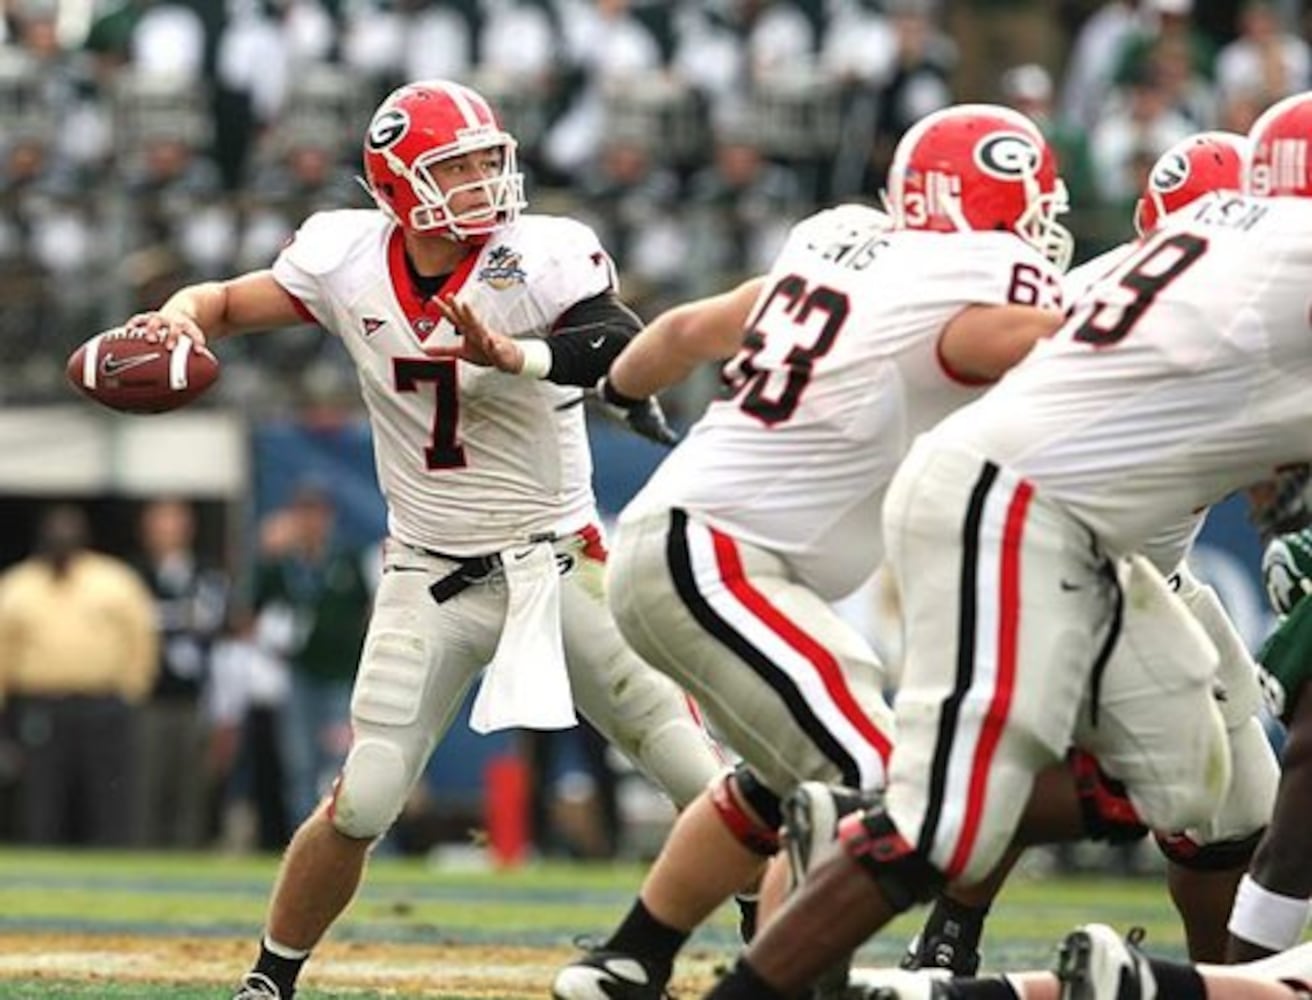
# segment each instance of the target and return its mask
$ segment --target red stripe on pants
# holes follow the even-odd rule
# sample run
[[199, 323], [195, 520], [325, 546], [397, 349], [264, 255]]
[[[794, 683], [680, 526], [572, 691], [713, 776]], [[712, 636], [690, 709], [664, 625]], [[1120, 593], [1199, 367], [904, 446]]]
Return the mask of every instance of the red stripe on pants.
[[992, 698], [982, 726], [972, 762], [966, 805], [961, 834], [947, 869], [948, 879], [956, 878], [966, 866], [978, 836], [990, 767], [1007, 719], [1014, 692], [1018, 639], [1020, 623], [1020, 551], [1025, 517], [1034, 489], [1028, 482], [1021, 481], [1008, 506], [1003, 536], [999, 578], [1000, 619], [997, 640], [997, 674]]
[[857, 703], [847, 684], [840, 665], [829, 651], [771, 604], [768, 599], [747, 581], [734, 541], [729, 537], [713, 529], [708, 529], [712, 537], [716, 558], [722, 581], [739, 602], [769, 629], [813, 666], [837, 708], [853, 727], [877, 752], [883, 765], [887, 765], [892, 746]]

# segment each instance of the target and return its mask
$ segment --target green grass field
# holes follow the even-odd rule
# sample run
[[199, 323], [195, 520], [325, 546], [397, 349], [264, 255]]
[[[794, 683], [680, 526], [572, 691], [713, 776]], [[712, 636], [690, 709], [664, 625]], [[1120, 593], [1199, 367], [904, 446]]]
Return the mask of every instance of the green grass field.
[[[253, 955], [275, 862], [196, 855], [89, 854], [0, 851], [0, 1000], [64, 998], [108, 1000], [224, 1000]], [[358, 1000], [369, 997], [459, 1000], [546, 997], [552, 972], [571, 952], [575, 935], [606, 932], [624, 911], [642, 875], [636, 866], [539, 865], [508, 872], [446, 870], [420, 861], [379, 858], [372, 863], [364, 891], [307, 969], [299, 1000]], [[1155, 952], [1181, 954], [1181, 934], [1161, 880], [1021, 878], [1016, 878], [993, 910], [984, 945], [987, 967], [1047, 966], [1054, 944], [1074, 925], [1096, 918], [1123, 928], [1144, 925]], [[696, 996], [716, 967], [735, 952], [735, 913], [728, 908], [696, 936], [681, 969], [684, 996]], [[862, 951], [860, 962], [877, 965], [895, 959], [920, 920], [910, 914]]]

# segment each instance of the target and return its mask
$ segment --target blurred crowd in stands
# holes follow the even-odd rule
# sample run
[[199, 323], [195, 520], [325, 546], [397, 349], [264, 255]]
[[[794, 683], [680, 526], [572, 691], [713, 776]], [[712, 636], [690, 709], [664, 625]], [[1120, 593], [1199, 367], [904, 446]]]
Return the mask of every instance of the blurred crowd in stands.
[[[182, 498], [161, 498], [132, 506], [128, 539], [97, 532], [85, 507], [70, 502], [36, 506], [31, 554], [0, 572], [0, 843], [277, 852], [331, 787], [350, 744], [350, 695], [382, 559], [377, 545], [351, 545], [340, 530], [338, 505], [329, 482], [304, 477], [256, 526], [251, 550], [236, 569], [213, 557], [213, 538], [201, 539], [198, 505]], [[522, 767], [508, 818], [541, 854], [585, 857], [641, 853], [656, 845], [673, 811], [587, 726], [568, 732], [506, 734], [478, 752], [440, 761], [417, 787], [385, 849], [416, 854], [440, 845], [470, 847], [470, 831], [492, 825], [488, 763]]]
[[375, 583], [373, 554], [344, 547], [334, 539], [334, 501], [322, 486], [308, 482], [262, 522], [248, 584], [234, 589], [227, 569], [210, 562], [198, 551], [194, 505], [179, 499], [153, 500], [140, 507], [134, 557], [123, 561], [97, 549], [84, 509], [70, 504], [51, 505], [40, 517], [32, 555], [0, 575], [0, 838], [34, 844], [197, 848], [226, 842], [236, 847], [278, 850], [332, 782], [349, 744], [349, 697]]
[[[465, 79], [491, 98], [520, 142], [533, 208], [578, 216], [596, 227], [622, 268], [625, 294], [646, 317], [674, 301], [719, 289], [768, 262], [790, 223], [825, 201], [876, 196], [892, 146], [909, 122], [954, 100], [1002, 100], [1039, 119], [1061, 153], [1083, 257], [1127, 235], [1130, 205], [1147, 167], [1173, 140], [1203, 127], [1246, 129], [1258, 109], [1311, 83], [1302, 0], [649, 0], [0, 0], [0, 403], [59, 398], [62, 359], [77, 342], [136, 309], [157, 304], [177, 285], [267, 263], [303, 217], [318, 208], [367, 204], [354, 181], [361, 129], [376, 101], [399, 81], [427, 76]], [[243, 405], [351, 404], [354, 382], [337, 345], [308, 331], [226, 348], [221, 400]]]

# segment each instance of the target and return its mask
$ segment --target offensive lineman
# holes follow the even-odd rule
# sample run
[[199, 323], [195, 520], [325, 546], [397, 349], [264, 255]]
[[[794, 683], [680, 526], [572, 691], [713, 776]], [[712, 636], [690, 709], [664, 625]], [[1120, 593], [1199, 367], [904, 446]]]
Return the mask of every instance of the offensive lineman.
[[[617, 297], [612, 263], [587, 226], [558, 217], [519, 215], [524, 203], [514, 144], [478, 93], [452, 82], [432, 81], [400, 87], [379, 105], [364, 140], [365, 173], [377, 210], [323, 212], [310, 217], [270, 269], [181, 290], [156, 312], [133, 317], [128, 325], [166, 338], [188, 336], [199, 342], [246, 330], [316, 322], [342, 339], [357, 366], [375, 440], [376, 460], [390, 515], [385, 567], [352, 699], [353, 744], [332, 795], [301, 825], [289, 848], [276, 884], [258, 960], [236, 995], [237, 1000], [289, 1000], [307, 955], [354, 895], [370, 845], [389, 828], [472, 682], [488, 664], [474, 720], [487, 729], [522, 724], [554, 729], [572, 723], [571, 697], [600, 730], [650, 774], [681, 808], [696, 797], [719, 768], [678, 687], [640, 661], [624, 644], [605, 607], [602, 585], [604, 551], [591, 489], [589, 456], [579, 386], [592, 386], [640, 324]], [[532, 381], [474, 369], [436, 355], [458, 337], [437, 303], [439, 296], [471, 303], [519, 341], [532, 358]], [[627, 411], [631, 427], [659, 438], [669, 434], [653, 402], [636, 400]]]
[[[1260, 700], [1252, 657], [1225, 612], [1213, 588], [1194, 577], [1185, 559], [1204, 517], [1192, 514], [1146, 544], [1143, 554], [1163, 573], [1209, 636], [1220, 655], [1218, 678], [1235, 776], [1228, 799], [1209, 829], [1158, 835], [1158, 843], [1168, 860], [1168, 885], [1184, 923], [1190, 955], [1196, 960], [1221, 961], [1228, 951], [1225, 928], [1237, 885], [1271, 811], [1279, 769], [1256, 714]], [[1127, 260], [1165, 217], [1206, 195], [1219, 191], [1240, 192], [1248, 148], [1247, 137], [1227, 132], [1203, 132], [1182, 140], [1163, 153], [1152, 167], [1132, 219], [1139, 239], [1124, 243], [1067, 272], [1063, 279], [1064, 302], [1077, 303], [1092, 285]], [[921, 934], [911, 943], [902, 967], [948, 967], [960, 975], [972, 975], [979, 965], [979, 939], [997, 881], [962, 891], [955, 887], [937, 899]]]
[[[824, 862], [711, 997], [793, 997], [831, 961], [948, 879], [985, 873], [1006, 846], [1036, 769], [1079, 737], [1126, 786], [1139, 813], [1156, 828], [1175, 829], [1206, 821], [1229, 784], [1223, 722], [1209, 695], [1211, 658], [1197, 627], [1138, 551], [1155, 534], [1282, 467], [1312, 458], [1312, 412], [1306, 405], [1312, 374], [1307, 288], [1312, 284], [1312, 181], [1306, 147], [1312, 131], [1312, 94], [1281, 101], [1255, 123], [1247, 196], [1213, 195], [1175, 216], [1077, 305], [1066, 325], [983, 399], [952, 416], [915, 446], [894, 480], [884, 512], [888, 551], [904, 600], [909, 654], [896, 709], [899, 736], [885, 802], [843, 824], [841, 849]], [[1201, 1000], [1206, 989], [1195, 973], [1171, 973], [1159, 992], [1176, 1000]]]

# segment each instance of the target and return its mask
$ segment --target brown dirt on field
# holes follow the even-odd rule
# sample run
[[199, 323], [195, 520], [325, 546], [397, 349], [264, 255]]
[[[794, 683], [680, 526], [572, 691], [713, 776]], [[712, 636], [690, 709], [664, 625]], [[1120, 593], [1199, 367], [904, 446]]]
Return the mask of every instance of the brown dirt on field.
[[[329, 941], [318, 949], [302, 980], [306, 987], [384, 989], [419, 995], [456, 992], [471, 997], [546, 997], [554, 972], [575, 954], [574, 950], [499, 946], [389, 944], [370, 942]], [[112, 975], [115, 980], [158, 984], [201, 983], [233, 984], [254, 958], [256, 942], [245, 940], [32, 933], [28, 934], [0, 934], [0, 981], [17, 979], [90, 980]], [[674, 985], [679, 995], [699, 995], [712, 981], [712, 958], [694, 955], [680, 965], [682, 974]]]

